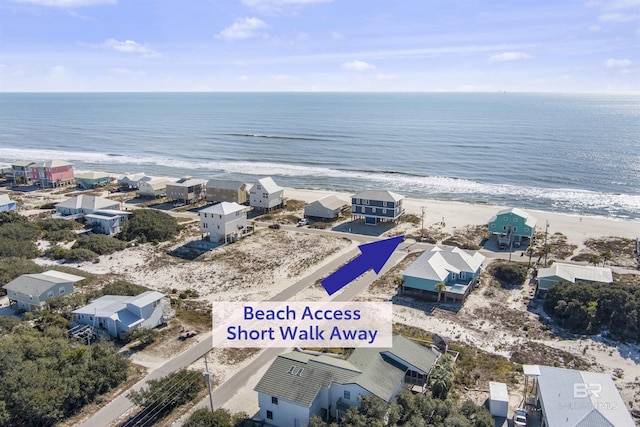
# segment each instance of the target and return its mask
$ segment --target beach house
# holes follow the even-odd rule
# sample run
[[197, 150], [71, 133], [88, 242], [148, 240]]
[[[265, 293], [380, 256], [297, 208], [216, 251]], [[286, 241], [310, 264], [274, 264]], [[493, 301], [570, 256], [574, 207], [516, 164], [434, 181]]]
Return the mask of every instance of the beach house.
[[84, 189], [92, 189], [106, 185], [109, 181], [109, 174], [102, 172], [86, 172], [84, 173], [76, 174], [75, 176], [76, 184], [80, 187]]
[[[429, 300], [462, 303], [473, 287], [481, 272], [485, 256], [477, 252], [470, 254], [459, 248], [442, 249], [437, 246], [430, 250], [426, 251], [409, 266], [403, 274], [402, 294], [423, 297]], [[441, 282], [445, 287], [438, 286]]]
[[19, 184], [31, 184], [33, 180], [31, 171], [30, 166], [35, 163], [31, 161], [17, 161], [11, 164], [14, 185]]
[[15, 279], [3, 286], [7, 293], [11, 305], [17, 311], [32, 311], [41, 309], [46, 301], [46, 300], [55, 296], [70, 294], [74, 292], [74, 284], [84, 279], [83, 277], [65, 273], [54, 270], [50, 270], [45, 272], [36, 274], [24, 274]]
[[5, 211], [15, 210], [17, 205], [15, 201], [11, 200], [8, 195], [4, 194], [0, 195], [0, 212]]
[[126, 211], [105, 209], [106, 210], [97, 210], [93, 213], [85, 215], [84, 217], [87, 222], [92, 228], [93, 232], [109, 235], [113, 235], [118, 234], [131, 213]]
[[51, 160], [43, 163], [34, 163], [28, 166], [31, 172], [31, 177], [35, 185], [37, 185], [43, 188], [50, 188], [70, 185], [75, 184], [73, 164], [60, 160]]
[[94, 213], [100, 210], [118, 210], [120, 203], [109, 199], [98, 196], [81, 194], [82, 195], [75, 196], [65, 201], [55, 205], [56, 215], [53, 216], [62, 217], [73, 216], [80, 217], [85, 215]]
[[365, 190], [354, 194], [351, 198], [351, 211], [353, 218], [363, 220], [366, 225], [375, 225], [381, 222], [395, 221], [404, 214], [404, 209], [402, 204], [404, 196], [389, 191], [377, 190]]
[[174, 183], [166, 183], [166, 194], [169, 199], [186, 204], [190, 204], [195, 203], [205, 198], [205, 189], [206, 181], [201, 179], [187, 178], [183, 178]]
[[225, 202], [242, 204], [246, 204], [248, 199], [247, 185], [243, 182], [230, 180], [212, 179], [206, 183], [206, 200], [209, 202], [217, 202], [215, 203]]
[[555, 262], [551, 267], [539, 269], [537, 276], [537, 286], [536, 295], [542, 298], [554, 286], [559, 283], [574, 283], [578, 282], [589, 283], [613, 283], [613, 275], [611, 269], [592, 266], [578, 265]]
[[142, 197], [151, 198], [158, 198], [166, 196], [166, 187], [171, 181], [165, 178], [154, 178], [147, 181], [143, 181], [139, 183], [138, 195]]
[[200, 222], [200, 227], [203, 237], [209, 236], [209, 240], [213, 242], [221, 242], [228, 243], [238, 240], [246, 232], [247, 218], [246, 211], [248, 208], [237, 203], [222, 202], [203, 209], [199, 212]]
[[89, 325], [95, 328], [99, 331], [103, 331], [112, 337], [119, 337], [124, 333], [134, 328], [153, 328], [162, 324], [167, 320], [167, 314], [170, 310], [168, 299], [162, 294], [155, 291], [147, 291], [136, 296], [106, 295], [96, 299], [89, 304], [73, 311], [74, 319], [77, 323]]
[[268, 211], [284, 206], [284, 189], [276, 184], [271, 177], [267, 177], [258, 180], [250, 189], [250, 206], [255, 209], [266, 211]]
[[541, 421], [539, 425], [546, 427], [562, 426], [567, 427], [585, 427], [589, 426], [618, 427], [632, 427], [636, 425], [610, 375], [602, 373], [598, 373], [538, 365], [523, 365], [525, 380], [524, 388], [525, 392], [524, 403], [538, 408], [541, 413]]
[[360, 404], [359, 397], [374, 395], [389, 403], [403, 387], [412, 388], [418, 392], [425, 392], [429, 374], [440, 354], [437, 350], [422, 346], [397, 334], [393, 339], [392, 348], [357, 348], [347, 360], [320, 354], [294, 351], [279, 355], [267, 370], [254, 389], [258, 394], [259, 412], [261, 420], [266, 424], [282, 427], [301, 427], [307, 425], [311, 417], [318, 416], [327, 422], [331, 419], [340, 420], [349, 408]]
[[124, 189], [130, 190], [133, 189], [139, 189], [141, 183], [153, 179], [152, 177], [148, 176], [143, 172], [135, 173], [120, 176], [117, 180], [118, 186]]
[[348, 204], [347, 202], [334, 195], [329, 195], [320, 199], [307, 204], [304, 208], [304, 217], [324, 220], [331, 220], [339, 217], [342, 211]]
[[530, 242], [535, 235], [535, 230], [537, 219], [526, 212], [518, 208], [507, 208], [500, 211], [488, 220], [488, 238], [491, 240], [497, 240], [500, 245], [508, 246], [512, 244], [517, 247], [526, 241]]

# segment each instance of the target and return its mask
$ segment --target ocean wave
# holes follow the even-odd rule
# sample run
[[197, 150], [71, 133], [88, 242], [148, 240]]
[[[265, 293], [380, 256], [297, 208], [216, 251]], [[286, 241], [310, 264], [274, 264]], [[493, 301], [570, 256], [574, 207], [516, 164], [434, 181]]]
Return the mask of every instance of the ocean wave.
[[277, 135], [255, 134], [234, 133], [230, 133], [226, 136], [243, 137], [257, 138], [274, 139], [290, 140], [309, 141], [327, 141], [327, 139], [314, 137], [287, 136], [283, 135]]
[[500, 199], [501, 203], [527, 202], [542, 209], [564, 210], [574, 212], [600, 212], [600, 214], [624, 217], [632, 216], [637, 217], [635, 213], [640, 212], [640, 195], [607, 193], [571, 188], [547, 188], [509, 184], [490, 184], [462, 178], [442, 176], [424, 176], [394, 171], [354, 170], [338, 169], [326, 167], [269, 162], [235, 161], [204, 161], [194, 162], [155, 156], [134, 156], [109, 153], [97, 153], [49, 150], [31, 150], [7, 148], [0, 148], [0, 158], [20, 160], [25, 159], [41, 161], [57, 158], [83, 163], [83, 169], [94, 168], [110, 171], [117, 165], [129, 172], [145, 171], [145, 165], [156, 167], [160, 166], [172, 169], [183, 169], [175, 175], [183, 174], [185, 170], [204, 178], [214, 175], [227, 174], [284, 177], [291, 178], [292, 186], [296, 186], [295, 177], [308, 180], [340, 183], [341, 188], [382, 188], [404, 194], [413, 194], [422, 197], [432, 197], [454, 195], [459, 199], [464, 200], [466, 195], [469, 200], [482, 201]]

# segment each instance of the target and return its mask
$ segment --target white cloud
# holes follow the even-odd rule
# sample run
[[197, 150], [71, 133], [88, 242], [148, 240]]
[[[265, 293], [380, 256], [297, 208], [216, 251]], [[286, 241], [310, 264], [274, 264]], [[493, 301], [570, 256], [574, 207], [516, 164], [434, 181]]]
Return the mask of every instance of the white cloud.
[[260, 35], [260, 30], [267, 28], [269, 27], [265, 22], [255, 17], [247, 17], [243, 19], [238, 19], [235, 23], [221, 31], [217, 37], [229, 41], [241, 40], [255, 37]]
[[344, 38], [344, 36], [339, 32], [335, 31], [331, 33], [332, 38], [336, 40], [343, 40]]
[[353, 61], [347, 62], [342, 64], [342, 67], [347, 70], [352, 71], [365, 71], [374, 70], [376, 67], [373, 65], [363, 61], [355, 60]]
[[333, 0], [242, 0], [242, 3], [246, 6], [255, 11], [263, 13], [276, 13], [281, 12], [288, 7], [301, 7], [309, 4], [330, 2]]
[[49, 71], [48, 79], [53, 81], [60, 80], [65, 78], [67, 74], [67, 70], [64, 66], [60, 65], [56, 65], [52, 67], [51, 67]]
[[634, 21], [639, 19], [640, 15], [629, 14], [615, 13], [604, 13], [606, 14], [599, 15], [597, 19], [598, 22], [606, 22], [621, 23]]
[[144, 71], [138, 70], [131, 70], [124, 68], [110, 68], [109, 70], [108, 68], [108, 73], [113, 75], [120, 76], [142, 76], [146, 74]]
[[135, 54], [139, 54], [145, 57], [156, 57], [161, 56], [159, 53], [151, 49], [132, 40], [119, 41], [113, 38], [109, 38], [102, 45], [102, 47], [112, 49], [119, 52]]
[[626, 68], [630, 66], [631, 65], [631, 61], [627, 59], [618, 59], [610, 58], [606, 60], [605, 60], [604, 64], [606, 68]]
[[526, 54], [528, 53], [513, 51], [505, 52], [498, 54], [493, 55], [489, 57], [489, 62], [503, 62], [516, 61], [526, 59], [530, 59], [532, 55]]
[[35, 4], [37, 5], [54, 7], [65, 8], [69, 8], [91, 6], [103, 4], [113, 4], [117, 3], [117, 0], [12, 0], [15, 2]]
[[241, 75], [237, 78], [239, 78], [239, 80], [244, 81], [248, 81], [249, 79], [250, 78], [246, 75]]
[[603, 10], [620, 10], [632, 8], [640, 8], [640, 0], [611, 0], [603, 4]]

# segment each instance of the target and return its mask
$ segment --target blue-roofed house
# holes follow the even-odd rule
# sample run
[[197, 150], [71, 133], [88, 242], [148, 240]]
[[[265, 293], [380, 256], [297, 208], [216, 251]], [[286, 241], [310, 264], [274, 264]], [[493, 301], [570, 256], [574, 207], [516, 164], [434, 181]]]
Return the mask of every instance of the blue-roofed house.
[[435, 246], [432, 250], [426, 251], [404, 271], [402, 290], [403, 294], [421, 296], [431, 300], [438, 299], [439, 291], [436, 285], [442, 282], [445, 286], [440, 297], [444, 296], [444, 301], [463, 302], [481, 273], [485, 256], [477, 252], [472, 255], [459, 248], [443, 249]]
[[347, 360], [299, 351], [294, 351], [278, 356], [260, 380], [254, 389], [258, 394], [260, 417], [266, 424], [287, 427], [306, 426], [312, 416], [319, 416], [326, 421], [330, 419], [342, 419], [349, 407], [360, 405], [360, 397], [374, 395], [389, 403], [403, 387], [417, 387], [418, 391], [424, 392], [429, 374], [440, 354], [436, 349], [424, 347], [397, 334], [393, 339], [392, 348], [357, 348]]
[[355, 194], [351, 197], [352, 205], [351, 211], [354, 219], [362, 219], [366, 225], [375, 225], [380, 222], [391, 221], [395, 221], [405, 213], [402, 204], [404, 196], [389, 191], [375, 190], [365, 190]]
[[8, 195], [4, 194], [0, 195], [0, 212], [5, 211], [15, 210], [17, 205], [16, 202], [11, 200]]
[[517, 208], [508, 208], [499, 211], [496, 215], [489, 219], [488, 224], [488, 238], [496, 240], [502, 244], [508, 245], [512, 243], [516, 243], [520, 245], [524, 239], [531, 240], [535, 235], [535, 228], [537, 223], [537, 219], [521, 209]]
[[169, 303], [163, 294], [155, 291], [147, 291], [136, 296], [128, 296], [106, 295], [96, 299], [91, 303], [72, 312], [77, 323], [93, 326], [98, 331], [104, 331], [112, 337], [119, 337], [124, 333], [134, 328], [153, 328], [167, 321], [165, 314]]
[[84, 217], [87, 222], [92, 228], [94, 232], [109, 235], [113, 235], [118, 234], [131, 213], [132, 212], [108, 209], [98, 210], [93, 213], [85, 215]]

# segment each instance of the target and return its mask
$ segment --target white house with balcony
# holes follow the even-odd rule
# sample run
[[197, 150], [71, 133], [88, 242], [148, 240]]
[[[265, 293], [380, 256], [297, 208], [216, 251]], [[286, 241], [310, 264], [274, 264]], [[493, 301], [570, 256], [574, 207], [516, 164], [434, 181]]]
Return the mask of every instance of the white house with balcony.
[[247, 221], [247, 207], [236, 203], [222, 202], [203, 209], [199, 212], [200, 220], [200, 228], [204, 238], [208, 234], [210, 242], [219, 242], [228, 243], [233, 242], [241, 238], [246, 231]]

